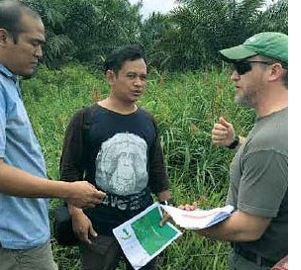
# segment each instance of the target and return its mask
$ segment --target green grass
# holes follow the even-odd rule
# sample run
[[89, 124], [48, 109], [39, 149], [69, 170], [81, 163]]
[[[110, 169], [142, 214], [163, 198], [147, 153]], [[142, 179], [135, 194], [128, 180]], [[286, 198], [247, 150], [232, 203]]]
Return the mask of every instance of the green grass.
[[[211, 145], [211, 130], [218, 117], [223, 115], [233, 123], [238, 133], [246, 134], [252, 126], [254, 114], [248, 110], [239, 107], [233, 103], [234, 89], [226, 71], [218, 71], [213, 69], [205, 73], [167, 74], [160, 74], [155, 71], [150, 72], [146, 94], [139, 104], [154, 114], [159, 126], [164, 153], [174, 199], [178, 204], [198, 201], [201, 208], [211, 208], [224, 205], [228, 183], [228, 169], [233, 155], [230, 151]], [[50, 71], [42, 67], [35, 78], [23, 82], [23, 90], [24, 100], [36, 133], [41, 143], [46, 159], [49, 178], [58, 179], [58, 169], [64, 134], [70, 118], [75, 111], [90, 104], [100, 97], [105, 97], [108, 91], [108, 86], [101, 74], [92, 74], [82, 67], [78, 66], [70, 66], [58, 71]], [[164, 251], [160, 257], [160, 270], [198, 270], [227, 269], [228, 244], [203, 238], [193, 232], [185, 232], [183, 236]], [[53, 250], [55, 258], [62, 270], [79, 270], [79, 254], [77, 248], [64, 248], [56, 244], [53, 239]], [[59, 200], [51, 200], [50, 218], [54, 208]], [[120, 270], [125, 269], [121, 264]]]

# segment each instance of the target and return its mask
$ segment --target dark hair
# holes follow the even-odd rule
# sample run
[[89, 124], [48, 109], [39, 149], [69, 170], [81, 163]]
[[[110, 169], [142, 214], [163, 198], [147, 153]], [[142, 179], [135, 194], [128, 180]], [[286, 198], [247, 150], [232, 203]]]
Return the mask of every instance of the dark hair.
[[16, 44], [20, 33], [25, 31], [21, 23], [21, 18], [24, 13], [34, 18], [41, 19], [38, 13], [37, 13], [19, 1], [17, 0], [8, 0], [4, 1], [0, 1], [0, 28], [2, 28], [6, 29], [13, 39]]
[[104, 73], [108, 70], [113, 70], [117, 75], [123, 64], [127, 61], [133, 61], [141, 58], [146, 62], [144, 51], [142, 47], [138, 45], [128, 45], [116, 49], [112, 51], [110, 55], [107, 58], [104, 64]]

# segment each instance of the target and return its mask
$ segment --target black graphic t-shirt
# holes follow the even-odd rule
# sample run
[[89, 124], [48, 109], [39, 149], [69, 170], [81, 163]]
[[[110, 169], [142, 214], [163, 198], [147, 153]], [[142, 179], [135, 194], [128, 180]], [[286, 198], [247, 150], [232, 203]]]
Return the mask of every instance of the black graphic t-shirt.
[[122, 214], [121, 223], [144, 209], [152, 203], [150, 192], [157, 193], [168, 189], [168, 181], [163, 160], [162, 150], [159, 141], [156, 125], [152, 116], [147, 112], [141, 109], [129, 115], [122, 115], [94, 104], [90, 107], [77, 112], [72, 119], [67, 129], [64, 144], [60, 170], [62, 180], [73, 181], [85, 179], [108, 194], [101, 206], [87, 212], [96, 223], [110, 222], [106, 219], [115, 217], [115, 222]]

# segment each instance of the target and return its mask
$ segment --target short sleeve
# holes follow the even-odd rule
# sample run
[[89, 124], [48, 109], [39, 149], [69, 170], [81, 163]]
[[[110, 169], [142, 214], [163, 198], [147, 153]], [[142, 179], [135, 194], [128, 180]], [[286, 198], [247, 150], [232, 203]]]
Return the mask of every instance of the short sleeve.
[[238, 209], [239, 209], [250, 214], [271, 218], [277, 216], [281, 203], [286, 193], [288, 184], [288, 169], [287, 156], [276, 151], [272, 150], [262, 150], [264, 151], [259, 151], [249, 154], [245, 159], [243, 163], [243, 173], [240, 182], [238, 194]]

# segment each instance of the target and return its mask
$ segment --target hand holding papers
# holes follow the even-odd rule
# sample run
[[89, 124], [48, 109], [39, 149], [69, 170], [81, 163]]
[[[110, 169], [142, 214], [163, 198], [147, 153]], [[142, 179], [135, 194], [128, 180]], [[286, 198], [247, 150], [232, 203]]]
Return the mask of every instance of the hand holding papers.
[[169, 214], [176, 224], [183, 228], [193, 230], [197, 230], [207, 228], [216, 224], [220, 222], [229, 217], [231, 213], [234, 209], [234, 207], [230, 205], [220, 208], [216, 208], [209, 210], [205, 210], [197, 209], [193, 211], [188, 211], [173, 207], [169, 206], [162, 206], [163, 209]]
[[169, 245], [182, 234], [177, 228], [170, 223], [167, 222], [164, 226], [160, 227], [160, 222], [162, 218], [161, 207], [170, 215], [177, 225], [186, 229], [197, 230], [209, 227], [229, 217], [234, 208], [229, 205], [222, 208], [217, 208], [210, 210], [205, 210], [197, 209], [193, 211], [188, 211], [169, 206], [163, 206], [157, 203], [155, 203], [133, 218], [113, 229], [113, 233], [118, 241], [125, 255], [135, 270], [139, 269], [145, 265], [165, 249]]
[[135, 270], [140, 268], [145, 265], [155, 257], [182, 234], [176, 227], [169, 223], [162, 227], [159, 225], [162, 218], [162, 212], [161, 214], [160, 204], [156, 203], [139, 214], [121, 225], [113, 229], [113, 233], [121, 246], [122, 249], [127, 258]]

